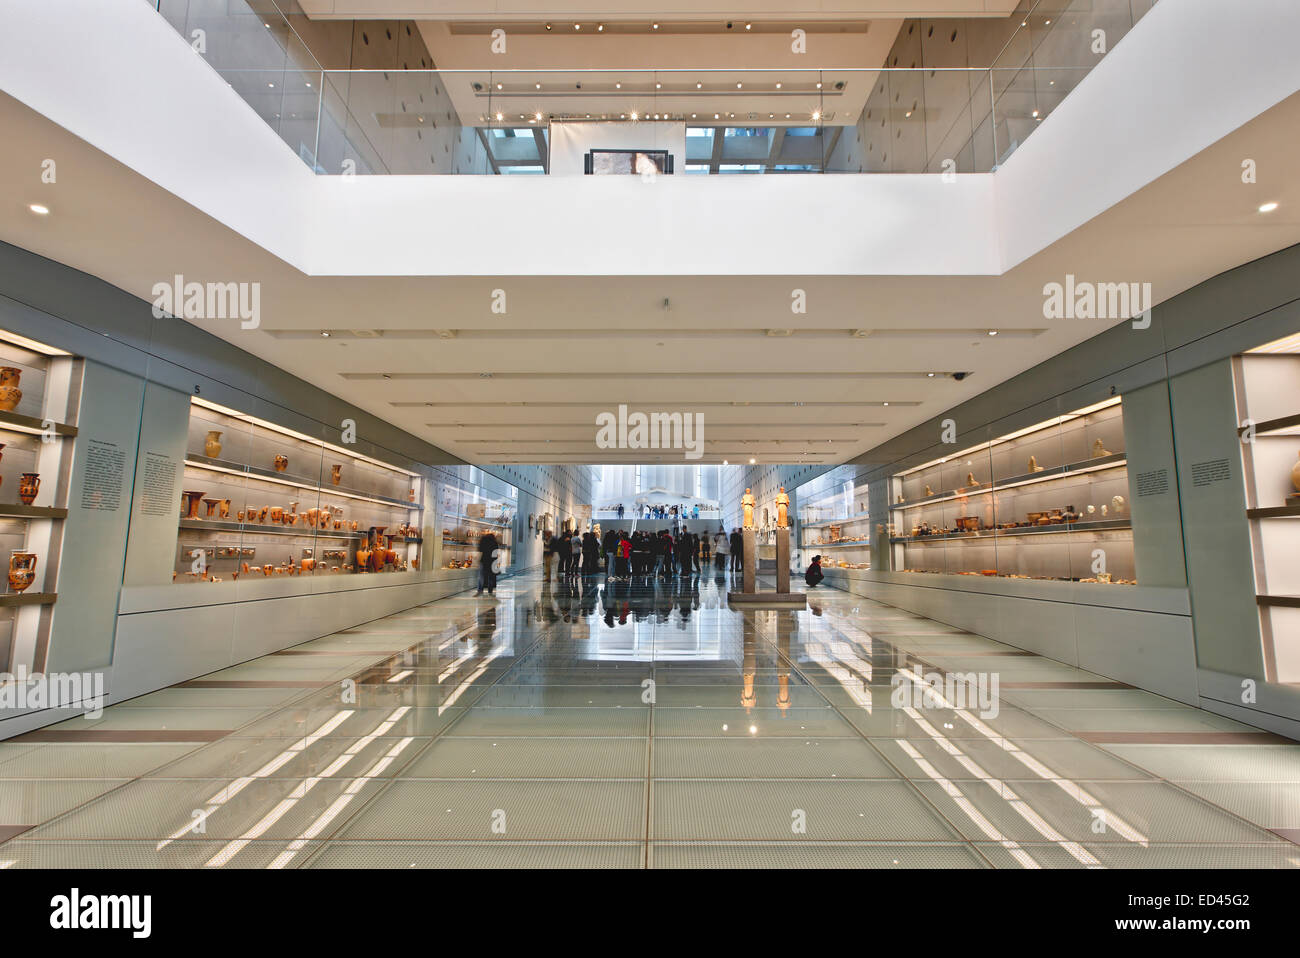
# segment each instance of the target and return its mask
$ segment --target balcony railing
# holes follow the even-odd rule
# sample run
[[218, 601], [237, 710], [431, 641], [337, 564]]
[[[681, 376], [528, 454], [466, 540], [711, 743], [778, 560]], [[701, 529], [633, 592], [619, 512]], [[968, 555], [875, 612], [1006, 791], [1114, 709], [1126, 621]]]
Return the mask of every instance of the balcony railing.
[[778, 69], [718, 70], [331, 70], [322, 68], [276, 3], [265, 0], [158, 0], [154, 5], [265, 122], [319, 174], [538, 174], [561, 171], [553, 165], [556, 125], [598, 122], [642, 125], [636, 150], [672, 150], [678, 174], [773, 173], [977, 173], [993, 171], [1045, 120], [1101, 58], [1092, 36], [1102, 21], [1108, 50], [1150, 6], [1149, 0], [1053, 0], [1054, 17], [1025, 17], [989, 68]]

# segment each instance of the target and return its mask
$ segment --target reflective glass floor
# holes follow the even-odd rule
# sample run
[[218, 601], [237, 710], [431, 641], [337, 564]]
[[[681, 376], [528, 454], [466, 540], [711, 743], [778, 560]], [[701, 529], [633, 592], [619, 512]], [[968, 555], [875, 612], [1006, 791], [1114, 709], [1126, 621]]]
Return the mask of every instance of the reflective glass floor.
[[[451, 597], [270, 655], [0, 744], [0, 867], [859, 867], [1298, 867], [1300, 857], [1300, 744], [858, 596], [819, 588], [806, 612], [734, 611], [726, 607], [727, 582], [711, 575], [671, 581], [543, 583], [538, 574], [503, 581], [496, 597]], [[982, 700], [951, 682], [928, 696], [918, 682], [957, 672], [994, 697]]]

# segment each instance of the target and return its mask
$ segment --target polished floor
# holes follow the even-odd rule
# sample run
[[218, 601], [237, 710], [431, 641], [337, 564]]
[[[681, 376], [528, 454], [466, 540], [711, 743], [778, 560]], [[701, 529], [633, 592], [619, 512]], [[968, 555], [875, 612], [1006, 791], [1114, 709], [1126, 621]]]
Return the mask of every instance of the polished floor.
[[[608, 867], [1299, 867], [1300, 744], [909, 613], [835, 590], [816, 589], [808, 612], [739, 612], [726, 607], [726, 584], [711, 575], [676, 581], [544, 583], [535, 575], [504, 580], [496, 598], [461, 595], [350, 629], [109, 708], [96, 721], [79, 718], [0, 744], [0, 867], [199, 867], [258, 868], [546, 866]], [[908, 677], [962, 672], [998, 682], [997, 708], [916, 694]]]

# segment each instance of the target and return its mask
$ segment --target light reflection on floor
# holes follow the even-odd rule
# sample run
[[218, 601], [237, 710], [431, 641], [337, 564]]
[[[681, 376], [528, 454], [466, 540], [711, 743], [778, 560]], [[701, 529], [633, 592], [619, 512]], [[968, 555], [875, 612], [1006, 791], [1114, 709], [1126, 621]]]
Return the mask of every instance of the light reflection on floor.
[[[73, 719], [42, 734], [0, 743], [0, 867], [413, 867], [490, 866], [665, 867], [1298, 867], [1300, 852], [1300, 744], [857, 596], [818, 589], [807, 612], [731, 611], [724, 581], [710, 575], [670, 581], [542, 583], [537, 575], [505, 580], [496, 598], [454, 597], [344, 631], [110, 708], [97, 720]], [[959, 683], [926, 694], [926, 678], [956, 674], [998, 689], [995, 701], [956, 700], [969, 689]]]

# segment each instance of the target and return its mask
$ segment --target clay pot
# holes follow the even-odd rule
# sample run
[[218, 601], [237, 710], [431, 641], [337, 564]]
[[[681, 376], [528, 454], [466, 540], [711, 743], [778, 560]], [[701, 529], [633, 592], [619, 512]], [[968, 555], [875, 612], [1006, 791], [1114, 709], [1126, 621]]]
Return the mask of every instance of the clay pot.
[[333, 485], [338, 486], [341, 481], [341, 476], [342, 464], [333, 464], [331, 467], [331, 481]]
[[183, 507], [184, 513], [183, 518], [190, 519], [199, 519], [198, 510], [205, 493], [201, 491], [183, 491], [182, 495], [183, 499]]
[[20, 478], [19, 493], [19, 497], [22, 502], [27, 505], [31, 505], [38, 494], [40, 483], [40, 478], [38, 473], [22, 473]]
[[312, 508], [306, 512], [306, 521], [308, 526], [314, 528], [316, 527], [320, 512], [319, 508]]
[[227, 498], [220, 500], [219, 517], [223, 519], [229, 519], [232, 500]]
[[275, 471], [279, 473], [283, 473], [287, 469], [288, 463], [287, 455], [276, 455], [273, 462]]
[[238, 511], [236, 516], [237, 520], [242, 523], [245, 519], [245, 512], [242, 510]]
[[21, 370], [15, 367], [6, 366], [0, 368], [0, 410], [10, 411], [16, 408], [21, 401], [23, 395], [22, 391], [18, 386], [21, 375]]
[[317, 561], [313, 558], [305, 558], [301, 560], [301, 569], [305, 572], [309, 572], [314, 570]]
[[270, 563], [263, 565], [262, 569], [264, 576], [270, 577], [273, 573], [273, 567]]
[[419, 559], [420, 558], [416, 557], [411, 559], [411, 567], [416, 570], [420, 569], [419, 568]]
[[284, 520], [284, 511], [282, 507], [270, 507], [269, 514], [270, 521], [274, 524], [282, 524]]
[[211, 518], [216, 518], [216, 509], [221, 500], [213, 498], [204, 498], [202, 501], [206, 508], [206, 517]]
[[223, 432], [219, 431], [213, 430], [207, 432], [204, 448], [206, 456], [210, 458], [219, 458], [222, 448], [221, 437]]
[[368, 567], [371, 551], [365, 547], [356, 549], [356, 561], [358, 568], [364, 570]]
[[35, 579], [35, 572], [37, 557], [35, 553], [21, 552], [12, 552], [9, 565], [8, 580], [11, 589], [16, 593], [21, 593], [31, 586]]

